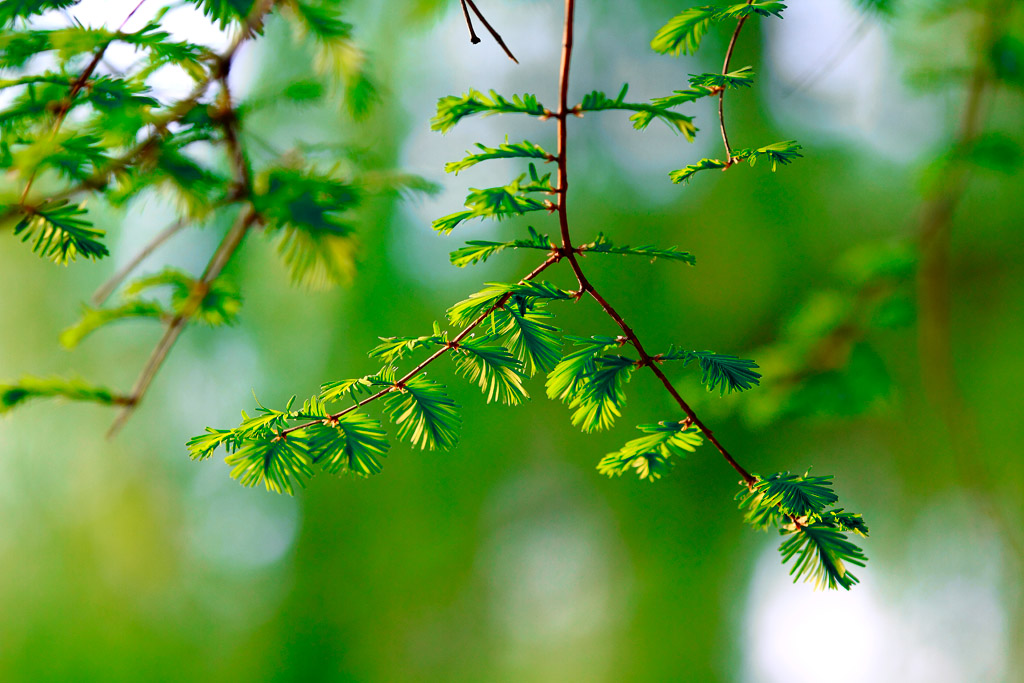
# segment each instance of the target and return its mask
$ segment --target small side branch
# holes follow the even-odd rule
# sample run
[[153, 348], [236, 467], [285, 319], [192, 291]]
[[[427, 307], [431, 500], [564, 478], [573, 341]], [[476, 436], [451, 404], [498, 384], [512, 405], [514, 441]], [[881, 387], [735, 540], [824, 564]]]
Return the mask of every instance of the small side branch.
[[125, 424], [143, 398], [170, 351], [183, 331], [185, 326], [199, 308], [209, 292], [210, 285], [220, 274], [240, 246], [249, 229], [258, 220], [258, 214], [250, 208], [245, 208], [210, 260], [204, 272], [181, 311], [170, 320], [163, 336], [150, 356], [137, 379], [129, 395], [129, 402], [118, 416], [108, 432], [108, 438], [115, 436]]
[[477, 17], [510, 59], [517, 64], [519, 63], [517, 59], [508, 47], [498, 32], [490, 24], [476, 5], [474, 0], [461, 0], [471, 35], [471, 42], [476, 43], [480, 42], [479, 37], [475, 34], [471, 20], [468, 12], [465, 12], [467, 5]]
[[471, 44], [477, 44], [481, 42], [481, 40], [475, 31], [469, 9], [466, 0], [461, 0], [461, 5], [470, 35]]
[[[432, 363], [450, 351], [457, 349], [460, 343], [470, 335], [474, 329], [484, 322], [497, 310], [503, 307], [513, 295], [509, 293], [503, 296], [494, 304], [471, 323], [449, 342], [440, 348], [392, 385], [341, 411], [330, 415], [320, 420], [312, 421], [301, 424], [282, 430], [279, 434], [286, 436], [291, 433], [308, 428], [319, 423], [330, 423], [338, 420], [345, 415], [392, 392], [398, 387], [402, 387], [428, 367]], [[524, 283], [534, 279], [551, 266], [558, 262], [562, 257], [557, 253], [552, 253], [548, 258], [530, 273], [521, 279], [519, 283]]]
[[[726, 154], [725, 164], [727, 168], [732, 165], [734, 161], [726, 127], [724, 111], [725, 87], [719, 91], [719, 104], [718, 108], [719, 114], [720, 128]], [[743, 15], [738, 21], [729, 43], [723, 65], [722, 74], [724, 76], [728, 73], [731, 60], [738, 38], [749, 15]], [[752, 4], [754, 0], [747, 0], [747, 5]]]
[[190, 220], [183, 218], [172, 223], [159, 233], [124, 266], [120, 269], [100, 287], [94, 293], [91, 301], [94, 306], [99, 306], [106, 302], [124, 281], [141, 263], [166, 242], [190, 224]]
[[568, 94], [574, 36], [574, 22], [575, 0], [566, 0], [563, 46], [560, 73], [560, 99], [559, 110], [556, 116], [558, 127], [558, 186], [560, 191], [556, 208], [559, 218], [562, 242], [560, 251], [568, 261], [578, 281], [580, 294], [587, 293], [594, 299], [622, 331], [626, 339], [636, 350], [640, 357], [640, 364], [650, 368], [662, 383], [691, 423], [700, 429], [732, 468], [737, 472], [748, 487], [753, 487], [757, 479], [737, 462], [681, 396], [658, 365], [654, 357], [647, 352], [637, 335], [621, 316], [596, 289], [586, 276], [579, 263], [577, 251], [572, 245], [569, 225], [567, 201], [568, 180], [567, 147], [568, 135], [567, 131], [568, 115], [572, 113], [568, 105]]

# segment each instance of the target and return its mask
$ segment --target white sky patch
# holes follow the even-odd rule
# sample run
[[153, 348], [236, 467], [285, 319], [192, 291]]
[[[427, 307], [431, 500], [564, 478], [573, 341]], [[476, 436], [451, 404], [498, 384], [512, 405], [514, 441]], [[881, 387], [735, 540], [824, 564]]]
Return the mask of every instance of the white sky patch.
[[776, 539], [766, 546], [758, 561], [748, 595], [745, 618], [742, 680], [757, 683], [851, 683], [898, 681], [902, 683], [955, 683], [1005, 680], [1009, 656], [1008, 599], [1001, 570], [1004, 553], [999, 537], [981, 509], [948, 498], [925, 509], [907, 530], [906, 558], [872, 556], [870, 567], [853, 571], [862, 581], [850, 591], [816, 592], [808, 584], [793, 584], [779, 560]]
[[877, 153], [898, 161], [911, 161], [934, 146], [941, 133], [941, 110], [936, 99], [915, 95], [904, 85], [901, 65], [892, 52], [890, 40], [881, 21], [856, 9], [850, 0], [817, 0], [790, 4], [781, 20], [765, 20], [766, 54], [773, 81], [771, 108], [795, 129], [809, 129], [869, 146]]

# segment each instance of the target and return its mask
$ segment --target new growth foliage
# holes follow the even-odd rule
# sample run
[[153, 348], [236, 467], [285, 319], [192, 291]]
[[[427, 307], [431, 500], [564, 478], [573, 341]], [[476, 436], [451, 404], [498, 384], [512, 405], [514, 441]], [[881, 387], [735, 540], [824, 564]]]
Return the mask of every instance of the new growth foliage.
[[[663, 369], [700, 368], [699, 383], [720, 394], [748, 391], [761, 383], [757, 363], [728, 354], [673, 349], [650, 356], [634, 332], [586, 278], [578, 259], [581, 255], [626, 256], [695, 266], [695, 256], [676, 247], [617, 245], [600, 233], [577, 246], [572, 243], [566, 204], [566, 127], [570, 117], [602, 112], [626, 112], [638, 131], [658, 120], [690, 142], [697, 133], [693, 115], [675, 109], [754, 84], [751, 67], [720, 72], [692, 75], [686, 88], [647, 102], [627, 101], [628, 85], [612, 97], [597, 89], [572, 106], [564, 97], [553, 111], [529, 94], [508, 96], [474, 90], [440, 99], [431, 127], [444, 134], [470, 116], [523, 115], [557, 124], [557, 140], [547, 147], [530, 141], [481, 143], [444, 169], [457, 174], [496, 159], [523, 159], [526, 171], [503, 186], [470, 190], [464, 209], [436, 220], [432, 228], [446, 236], [467, 221], [558, 215], [557, 239], [532, 228], [505, 241], [473, 240], [450, 254], [453, 265], [467, 268], [511, 250], [535, 250], [543, 260], [519, 281], [490, 283], [447, 309], [448, 330], [437, 324], [423, 336], [385, 337], [368, 355], [377, 365], [373, 374], [328, 382], [298, 407], [294, 398], [281, 410], [261, 405], [232, 429], [210, 429], [187, 442], [192, 459], [204, 460], [221, 450], [239, 483], [288, 494], [320, 471], [366, 477], [380, 473], [392, 439], [382, 422], [392, 424], [394, 437], [422, 450], [450, 450], [457, 445], [463, 419], [443, 383], [426, 375], [427, 367], [446, 355], [461, 378], [480, 389], [485, 401], [515, 406], [529, 399], [530, 379], [544, 373], [546, 397], [567, 405], [572, 424], [585, 432], [611, 429], [626, 410], [629, 383], [637, 373], [652, 371], [679, 404], [679, 414], [638, 427], [641, 435], [598, 461], [598, 471], [611, 477], [631, 473], [651, 482], [667, 475], [677, 461], [709, 441], [741, 475], [748, 522], [756, 528], [777, 528], [785, 537], [781, 551], [796, 576], [833, 589], [855, 584], [844, 564], [863, 564], [864, 554], [847, 540], [846, 533], [867, 533], [859, 517], [830, 506], [837, 501], [825, 478], [751, 475], [739, 466], [680, 396]], [[352, 26], [337, 18], [337, 4], [329, 1], [193, 0], [211, 19], [238, 36], [227, 54], [213, 55], [203, 46], [171, 42], [156, 23], [134, 34], [71, 26], [62, 34], [13, 27], [55, 3], [39, 0], [0, 18], [7, 26], [0, 40], [0, 69], [19, 69], [39, 50], [53, 51], [58, 68], [8, 81], [19, 94], [0, 116], [5, 135], [2, 159], [24, 181], [24, 193], [0, 209], [38, 253], [59, 262], [107, 256], [101, 234], [75, 199], [89, 195], [120, 204], [158, 190], [176, 198], [186, 219], [198, 220], [209, 205], [236, 218], [202, 275], [167, 271], [124, 287], [122, 301], [113, 307], [91, 306], [63, 338], [70, 346], [113, 321], [139, 318], [163, 321], [171, 344], [184, 322], [232, 323], [240, 313], [241, 297], [220, 275], [251, 226], [259, 225], [274, 241], [295, 282], [314, 285], [343, 281], [350, 277], [359, 205], [381, 185], [359, 173], [352, 159], [316, 164], [297, 154], [257, 161], [242, 143], [247, 106], [234, 103], [225, 78], [237, 45], [259, 33], [267, 17], [280, 12], [298, 34], [316, 37], [319, 67], [332, 66], [345, 86], [350, 110], [364, 113], [374, 91], [362, 70], [365, 60], [351, 43]], [[782, 2], [754, 2], [686, 9], [659, 31], [651, 46], [664, 54], [693, 54], [716, 23], [741, 25], [749, 18], [781, 18]], [[70, 382], [30, 380], [0, 389], [3, 407], [45, 395], [134, 406], [152, 376], [144, 372], [140, 389], [125, 397]], [[704, 159], [669, 175], [674, 182], [689, 181], [700, 170], [729, 168], [738, 161], [770, 163], [772, 171], [800, 157], [795, 141], [726, 153], [725, 160]], [[554, 324], [558, 310], [589, 296], [605, 310], [622, 334], [567, 335]], [[177, 65], [195, 80], [195, 93], [179, 103], [155, 100], [145, 79], [157, 65]], [[99, 73], [87, 63], [113, 42], [128, 42], [143, 54], [138, 71], [120, 76]], [[579, 288], [565, 290], [539, 277], [563, 261], [572, 268]], [[288, 86], [296, 100], [317, 100], [323, 88], [303, 82]], [[64, 103], [82, 110], [73, 120], [39, 115]], [[386, 190], [399, 185], [426, 188], [423, 183], [396, 175]], [[564, 46], [562, 84], [567, 87], [571, 42]], [[143, 297], [156, 287], [171, 291], [170, 301]], [[541, 174], [540, 164], [554, 163], [558, 172]], [[568, 1], [566, 20], [571, 27], [575, 3]], [[220, 155], [215, 162], [204, 161], [211, 149]]]
[[[312, 474], [316, 449], [309, 441], [326, 430], [342, 440], [343, 421], [365, 409], [380, 398], [384, 401], [383, 417], [394, 424], [397, 438], [423, 450], [449, 450], [456, 445], [461, 424], [458, 408], [437, 380], [425, 377], [426, 368], [444, 355], [454, 361], [458, 375], [481, 389], [485, 401], [516, 405], [528, 399], [528, 378], [546, 372], [546, 397], [568, 405], [571, 423], [585, 432], [611, 429], [626, 410], [628, 384], [636, 373], [649, 366], [670, 386], [659, 366], [697, 366], [706, 389], [721, 394], [751, 390], [761, 379], [756, 362], [727, 354], [674, 348], [650, 357], [620, 318], [623, 336], [565, 334], [553, 324], [556, 308], [596, 292], [581, 276], [579, 291], [564, 290], [538, 277], [548, 268], [568, 259], [579, 277], [577, 255], [638, 256], [695, 266], [695, 256], [676, 247], [618, 246], [602, 234], [577, 247], [527, 226], [525, 236], [502, 241], [474, 240], [451, 253], [451, 263], [459, 268], [477, 264], [511, 250], [535, 250], [546, 259], [520, 282], [493, 282], [447, 309], [451, 332], [436, 324], [428, 335], [384, 338], [368, 355], [382, 365], [374, 375], [328, 383], [306, 405], [337, 406], [336, 412], [282, 411], [271, 429], [253, 432], [246, 422], [234, 430], [212, 430], [189, 443], [195, 457], [205, 457], [221, 443], [235, 462], [250, 449], [266, 458], [261, 477], [247, 466], [236, 475], [245, 484], [286, 491]], [[846, 533], [867, 534], [859, 517], [830, 506], [836, 501], [828, 478], [799, 477], [783, 474], [761, 479], [738, 468], [744, 480], [742, 503], [749, 523], [757, 529], [776, 528], [786, 537], [780, 551], [796, 577], [829, 588], [848, 588], [857, 582], [845, 565], [864, 563], [862, 551], [847, 540]], [[579, 104], [551, 110], [529, 94], [509, 96], [472, 90], [463, 95], [440, 98], [432, 127], [446, 133], [467, 117], [515, 113], [564, 124], [569, 115], [624, 110], [639, 131], [658, 119], [691, 141], [697, 132], [691, 115], [673, 110], [702, 98], [753, 85], [753, 69], [747, 68], [691, 76], [688, 88], [646, 103], [627, 102], [628, 85], [613, 98], [598, 90], [587, 94]], [[463, 210], [433, 221], [434, 230], [446, 235], [473, 219], [501, 221], [530, 214], [564, 216], [564, 146], [557, 156], [533, 141], [510, 142], [507, 138], [496, 146], [480, 143], [461, 160], [449, 162], [444, 169], [455, 174], [496, 159], [523, 159], [528, 171], [502, 186], [470, 190]], [[599, 461], [598, 471], [611, 477], [630, 472], [652, 482], [668, 474], [678, 459], [696, 451], [710, 434], [680, 398], [684, 414], [655, 424], [640, 424], [641, 435]], [[661, 52], [692, 53], [714, 22], [741, 21], [753, 16], [779, 17], [786, 6], [777, 2], [756, 2], [684, 11], [660, 32], [653, 45]], [[669, 175], [674, 182], [688, 181], [698, 170], [725, 169], [739, 161], [764, 162], [774, 170], [799, 158], [799, 144], [788, 141], [730, 153], [725, 161], [706, 159]], [[537, 170], [540, 162], [559, 164], [558, 179]], [[380, 469], [342, 466], [333, 471], [368, 475]]]

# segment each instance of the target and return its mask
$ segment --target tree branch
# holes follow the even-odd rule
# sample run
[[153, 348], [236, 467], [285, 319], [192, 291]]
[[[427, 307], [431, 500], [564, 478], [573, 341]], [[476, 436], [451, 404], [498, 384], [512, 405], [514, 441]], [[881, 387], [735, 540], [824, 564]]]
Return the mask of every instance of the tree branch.
[[560, 74], [560, 97], [559, 110], [555, 116], [558, 124], [558, 199], [557, 210], [561, 229], [562, 243], [561, 247], [578, 281], [581, 291], [589, 294], [619, 327], [640, 356], [640, 364], [650, 368], [692, 423], [701, 430], [732, 468], [737, 472], [748, 487], [752, 487], [757, 479], [736, 461], [680, 395], [649, 353], [645, 349], [635, 332], [596, 289], [583, 272], [572, 244], [569, 226], [567, 203], [568, 187], [567, 152], [567, 133], [568, 114], [572, 113], [568, 105], [568, 92], [574, 36], [574, 22], [575, 0], [565, 0], [565, 24]]
[[[229, 65], [242, 45], [251, 38], [277, 0], [260, 0], [253, 8], [250, 14], [228, 48], [215, 59], [218, 66], [210, 69], [206, 76], [195, 86], [190, 94], [170, 108], [164, 115], [156, 119], [150, 124], [154, 130], [122, 156], [109, 162], [106, 166], [78, 184], [47, 195], [49, 201], [59, 201], [72, 198], [82, 193], [104, 188], [115, 174], [137, 163], [167, 133], [170, 126], [184, 118], [196, 108], [212, 84], [223, 76], [224, 66]], [[0, 212], [0, 224], [33, 208], [27, 204], [27, 190], [19, 202]]]
[[111, 438], [117, 434], [133, 413], [145, 395], [155, 376], [189, 320], [196, 312], [209, 292], [211, 283], [219, 276], [244, 239], [249, 229], [258, 219], [258, 214], [248, 206], [242, 212], [213, 255], [203, 274], [180, 311], [169, 322], [163, 336], [143, 368], [129, 395], [129, 402], [118, 416], [106, 435]]
[[[463, 6], [468, 5], [476, 15], [481, 22], [510, 59], [517, 64], [519, 63], [500, 35], [490, 24], [478, 8], [473, 0], [463, 0]], [[471, 34], [474, 38], [472, 23], [469, 23]], [[479, 37], [475, 40], [470, 40], [475, 43], [479, 41]], [[470, 20], [467, 12], [467, 22]]]
[[[361, 401], [350, 407], [321, 419], [308, 422], [287, 428], [279, 432], [279, 436], [286, 436], [291, 433], [305, 429], [319, 423], [326, 423], [335, 421], [347, 414], [396, 390], [418, 375], [433, 362], [453, 349], [496, 311], [504, 306], [511, 297], [513, 293], [507, 293], [465, 328], [446, 345], [440, 348], [392, 385]], [[539, 275], [562, 258], [562, 253], [555, 251], [548, 258], [530, 273], [521, 279], [520, 283], [528, 282]]]
[[[221, 273], [238, 249], [252, 225], [262, 220], [252, 203], [252, 176], [247, 157], [239, 141], [237, 115], [233, 107], [228, 79], [235, 50], [229, 50], [218, 69], [218, 79], [222, 83], [220, 120], [224, 131], [224, 142], [239, 185], [233, 196], [246, 199], [247, 204], [213, 256], [180, 312], [169, 322], [164, 335], [151, 355], [138, 378], [130, 394], [132, 403], [123, 409], [108, 432], [108, 438], [113, 437], [121, 428], [141, 401], [168, 354], [189, 321], [202, 304], [210, 289], [210, 285]], [[269, 10], [272, 1], [266, 4]]]
[[[728, 136], [725, 120], [724, 109], [724, 101], [726, 89], [723, 86], [719, 93], [719, 103], [718, 105], [720, 128], [726, 154], [725, 165], [726, 169], [733, 164], [733, 157]], [[739, 19], [728, 46], [723, 65], [722, 74], [724, 76], [728, 73], [732, 55], [740, 33], [749, 15], [745, 15]], [[755, 0], [747, 0], [746, 5], [752, 4]]]
[[[55, 138], [74, 103], [74, 99], [84, 87], [103, 59], [108, 48], [122, 33], [125, 26], [135, 13], [139, 10], [146, 0], [140, 0], [122, 22], [113, 36], [104, 42], [80, 75], [72, 84], [68, 95], [62, 102], [56, 114], [53, 128], [51, 134], [51, 138]], [[31, 173], [20, 196], [19, 203], [24, 204], [37, 176], [39, 167], [35, 166]]]
[[95, 291], [91, 301], [94, 306], [101, 306], [134, 270], [155, 251], [167, 241], [190, 224], [192, 222], [187, 218], [182, 218], [173, 222], [158, 234], [124, 266], [120, 269]]

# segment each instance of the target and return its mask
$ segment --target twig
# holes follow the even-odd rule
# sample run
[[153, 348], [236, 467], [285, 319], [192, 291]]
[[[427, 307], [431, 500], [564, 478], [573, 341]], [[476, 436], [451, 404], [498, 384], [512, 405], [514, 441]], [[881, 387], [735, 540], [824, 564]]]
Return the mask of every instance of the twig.
[[209, 262], [203, 274], [180, 311], [171, 319], [163, 336], [144, 366], [129, 395], [129, 402], [117, 417], [106, 436], [110, 439], [117, 434], [142, 400], [154, 378], [189, 320], [199, 308], [209, 292], [210, 285], [221, 273], [242, 242], [249, 229], [258, 220], [258, 214], [250, 208], [245, 208], [231, 229], [227, 234]]
[[[725, 122], [724, 109], [725, 87], [723, 86], [719, 93], [719, 104], [718, 108], [721, 133], [726, 153], [725, 168], [727, 168], [733, 164], [733, 158]], [[723, 64], [722, 75], [725, 76], [728, 72], [734, 49], [741, 31], [749, 15], [745, 15], [739, 19], [730, 40]], [[754, 0], [747, 0], [746, 5], [752, 4]]]
[[[153, 132], [120, 157], [109, 162], [104, 168], [78, 184], [50, 194], [48, 200], [59, 201], [71, 198], [85, 192], [101, 189], [106, 186], [111, 176], [131, 166], [152, 149], [166, 133], [171, 125], [181, 120], [196, 108], [213, 82], [220, 79], [225, 65], [229, 65], [240, 48], [262, 22], [264, 17], [272, 8], [277, 0], [263, 0], [256, 5], [228, 48], [215, 58], [221, 67], [213, 69], [193, 88], [191, 93], [171, 107], [167, 113], [152, 122]], [[31, 208], [26, 205], [27, 191], [20, 202], [0, 211], [0, 225]]]
[[124, 266], [99, 287], [93, 295], [91, 301], [94, 306], [101, 306], [134, 270], [157, 249], [176, 234], [189, 225], [191, 221], [185, 217], [172, 223], [159, 233]]
[[[222, 84], [222, 100], [221, 123], [224, 129], [226, 147], [237, 177], [238, 187], [233, 196], [247, 200], [247, 205], [214, 254], [184, 305], [169, 323], [164, 335], [154, 350], [136, 381], [130, 395], [133, 402], [122, 410], [108, 432], [108, 438], [115, 436], [144, 397], [150, 385], [187, 323], [199, 308], [209, 292], [211, 285], [234, 255], [250, 229], [261, 217], [252, 205], [252, 178], [248, 160], [240, 143], [237, 127], [238, 120], [233, 108], [228, 82], [231, 65], [241, 39], [237, 37], [234, 45], [222, 59], [217, 75]], [[253, 21], [257, 8], [253, 10], [244, 33], [251, 31], [273, 4], [273, 0], [265, 0], [262, 4], [263, 9]]]
[[[327, 423], [338, 420], [345, 415], [396, 390], [418, 375], [428, 366], [436, 360], [454, 348], [497, 310], [505, 305], [511, 297], [512, 293], [506, 293], [446, 345], [440, 348], [430, 356], [392, 385], [383, 389], [350, 407], [321, 419], [300, 424], [280, 431], [277, 436], [286, 436], [291, 433], [308, 428], [316, 424]], [[558, 262], [562, 257], [561, 253], [555, 252], [530, 273], [519, 281], [525, 283], [535, 278], [552, 265]]]
[[[490, 24], [478, 8], [473, 0], [463, 0], [463, 6], [468, 5], [476, 15], [480, 21], [511, 60], [517, 64], [520, 64], [500, 35]], [[479, 42], [479, 38], [472, 43]], [[472, 26], [470, 23], [470, 29], [472, 33]]]
[[[141, 0], [122, 22], [113, 36], [102, 44], [81, 74], [72, 84], [68, 95], [62, 102], [56, 114], [53, 128], [51, 134], [51, 138], [56, 138], [62, 125], [74, 103], [74, 99], [84, 87], [103, 59], [108, 48], [121, 34], [125, 26], [135, 13], [139, 10], [146, 0]], [[38, 174], [39, 167], [35, 166], [32, 171], [24, 187], [19, 200], [19, 204], [24, 204]]]
[[461, 5], [470, 35], [471, 44], [477, 44], [481, 42], [481, 40], [475, 32], [469, 9], [465, 0], [461, 0]]
[[574, 22], [575, 0], [565, 0], [565, 25], [560, 77], [560, 95], [559, 110], [555, 116], [558, 124], [558, 202], [557, 207], [562, 239], [561, 250], [565, 255], [578, 281], [581, 291], [588, 293], [616, 323], [640, 356], [640, 364], [649, 368], [662, 383], [693, 425], [700, 429], [732, 468], [737, 472], [748, 487], [753, 487], [757, 479], [736, 461], [681, 396], [650, 354], [645, 349], [635, 332], [596, 289], [583, 272], [571, 243], [567, 206], [568, 175], [567, 164], [567, 120], [572, 111], [568, 104], [568, 89], [574, 37]]

